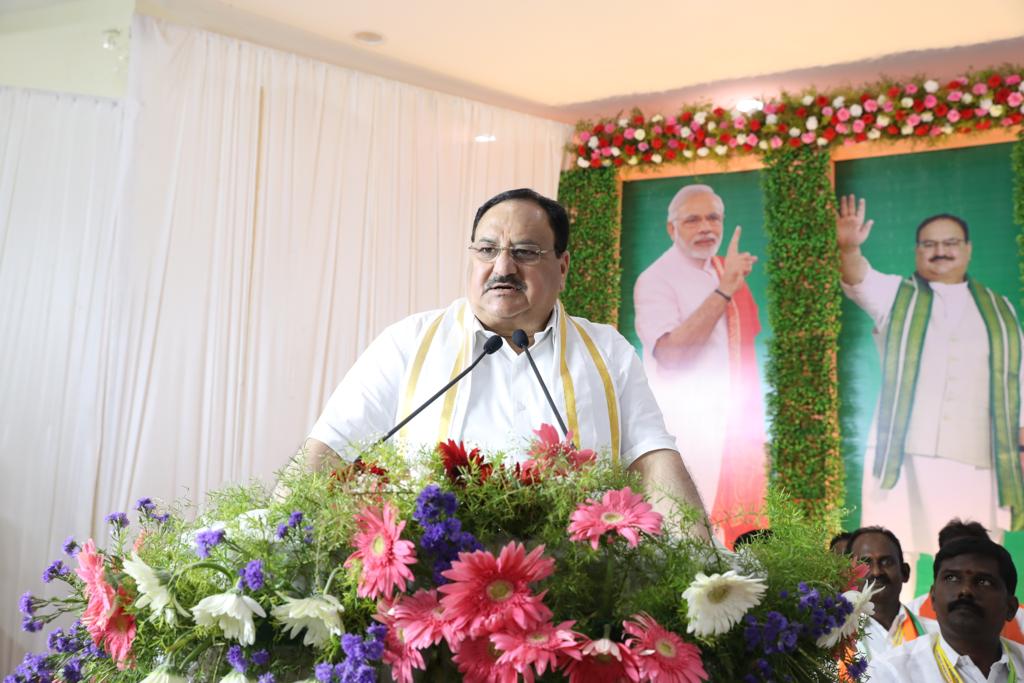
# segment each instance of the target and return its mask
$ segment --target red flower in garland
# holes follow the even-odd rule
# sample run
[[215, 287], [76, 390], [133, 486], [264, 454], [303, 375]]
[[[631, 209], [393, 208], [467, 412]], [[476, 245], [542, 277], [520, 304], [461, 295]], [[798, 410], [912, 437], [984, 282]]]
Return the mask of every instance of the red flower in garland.
[[749, 127], [750, 131], [755, 132], [759, 131], [762, 127], [762, 122], [757, 119], [752, 119], [749, 123]]
[[490, 476], [493, 470], [493, 466], [485, 462], [477, 447], [467, 453], [464, 443], [449, 439], [446, 443], [441, 441], [437, 447], [440, 452], [447, 477], [454, 483], [459, 483], [462, 478], [471, 468], [471, 462], [475, 467], [481, 481], [486, 481]]
[[1002, 82], [1001, 77], [997, 74], [992, 74], [987, 80], [989, 87], [994, 89], [1000, 86]]
[[890, 99], [894, 99], [899, 96], [901, 92], [901, 88], [897, 86], [893, 86], [887, 89], [887, 95]]

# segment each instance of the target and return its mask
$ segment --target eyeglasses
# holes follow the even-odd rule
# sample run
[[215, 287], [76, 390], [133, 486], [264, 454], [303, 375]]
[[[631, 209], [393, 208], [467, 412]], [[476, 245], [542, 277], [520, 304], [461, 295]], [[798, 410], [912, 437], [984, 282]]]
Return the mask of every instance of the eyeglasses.
[[918, 241], [918, 246], [925, 250], [932, 250], [941, 244], [945, 249], [954, 249], [958, 248], [964, 244], [965, 240], [961, 238], [952, 238], [940, 241], [930, 240]]
[[502, 251], [508, 251], [511, 257], [516, 264], [528, 265], [537, 263], [543, 255], [551, 251], [530, 246], [508, 246], [500, 247], [489, 243], [471, 244], [469, 249], [479, 261], [487, 263], [494, 262]]

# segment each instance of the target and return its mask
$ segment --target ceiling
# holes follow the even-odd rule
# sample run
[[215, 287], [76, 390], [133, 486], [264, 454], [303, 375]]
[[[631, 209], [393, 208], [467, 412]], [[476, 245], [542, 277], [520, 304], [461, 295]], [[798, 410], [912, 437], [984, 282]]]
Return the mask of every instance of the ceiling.
[[[785, 87], [827, 86], [830, 79], [857, 82], [875, 79], [880, 72], [907, 76], [922, 68], [931, 74], [942, 57], [953, 54], [952, 68], [983, 67], [1004, 61], [1024, 62], [1024, 0], [932, 0], [925, 5], [889, 0], [861, 0], [855, 3], [827, 3], [816, 0], [706, 2], [655, 0], [630, 4], [621, 0], [419, 0], [136, 0], [136, 11], [230, 35], [407, 82], [566, 121], [659, 99], [677, 104], [697, 98], [770, 95]], [[53, 6], [62, 0], [0, 0], [0, 24], [4, 9]], [[353, 38], [358, 31], [373, 31], [385, 36], [381, 45], [366, 45]], [[721, 91], [722, 84], [733, 84], [732, 91]]]

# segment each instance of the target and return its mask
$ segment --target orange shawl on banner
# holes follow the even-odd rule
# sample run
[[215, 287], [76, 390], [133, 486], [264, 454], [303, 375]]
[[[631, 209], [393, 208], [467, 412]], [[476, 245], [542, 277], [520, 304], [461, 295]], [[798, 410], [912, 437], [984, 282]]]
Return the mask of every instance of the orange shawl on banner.
[[[731, 409], [726, 421], [727, 427], [718, 486], [710, 516], [711, 522], [723, 530], [725, 544], [731, 548], [737, 536], [749, 531], [765, 527], [767, 520], [761, 515], [767, 483], [766, 469], [765, 414], [754, 341], [760, 329], [757, 305], [748, 286], [744, 284], [733, 296], [726, 309], [726, 321], [728, 333]], [[724, 273], [724, 260], [716, 255], [712, 262], [719, 276]]]

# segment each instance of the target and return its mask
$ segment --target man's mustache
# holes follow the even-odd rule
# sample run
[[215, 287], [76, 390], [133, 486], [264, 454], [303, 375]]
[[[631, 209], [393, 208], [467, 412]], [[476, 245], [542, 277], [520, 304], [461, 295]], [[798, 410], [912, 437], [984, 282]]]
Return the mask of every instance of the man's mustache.
[[949, 603], [946, 611], [951, 612], [958, 609], [963, 608], [967, 609], [979, 616], [985, 616], [985, 612], [974, 600], [966, 599], [957, 599]]
[[945, 260], [950, 261], [954, 260], [954, 257], [950, 256], [941, 255], [937, 255], [928, 260], [931, 262], [935, 262], [941, 260]]
[[514, 288], [518, 291], [524, 291], [526, 288], [526, 283], [514, 275], [500, 275], [490, 278], [485, 284], [484, 290], [485, 292], [497, 286], [510, 286]]

